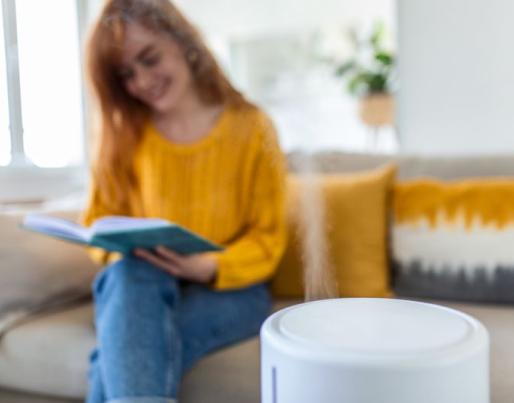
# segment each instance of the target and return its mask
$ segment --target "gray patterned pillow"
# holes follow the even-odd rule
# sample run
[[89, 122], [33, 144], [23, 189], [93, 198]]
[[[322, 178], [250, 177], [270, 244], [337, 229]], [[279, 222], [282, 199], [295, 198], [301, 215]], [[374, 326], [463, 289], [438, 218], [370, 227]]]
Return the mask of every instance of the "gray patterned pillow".
[[394, 213], [392, 229], [392, 242], [394, 281], [394, 289], [398, 296], [421, 297], [503, 303], [514, 303], [514, 180], [503, 178], [490, 179], [474, 179], [446, 182], [428, 179], [414, 180], [397, 184], [394, 190]]

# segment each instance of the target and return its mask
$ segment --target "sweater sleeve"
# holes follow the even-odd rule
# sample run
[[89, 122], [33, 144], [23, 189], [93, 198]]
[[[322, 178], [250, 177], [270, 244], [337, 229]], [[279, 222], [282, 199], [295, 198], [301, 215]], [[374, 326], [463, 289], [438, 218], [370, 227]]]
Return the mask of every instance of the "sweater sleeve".
[[250, 188], [251, 195], [249, 203], [247, 226], [241, 236], [227, 246], [225, 250], [217, 254], [218, 270], [214, 285], [215, 289], [233, 289], [240, 288], [266, 281], [273, 275], [285, 248], [287, 238], [285, 216], [285, 159], [280, 149], [275, 131], [270, 121], [266, 117], [264, 124], [260, 125], [260, 141], [257, 151]]

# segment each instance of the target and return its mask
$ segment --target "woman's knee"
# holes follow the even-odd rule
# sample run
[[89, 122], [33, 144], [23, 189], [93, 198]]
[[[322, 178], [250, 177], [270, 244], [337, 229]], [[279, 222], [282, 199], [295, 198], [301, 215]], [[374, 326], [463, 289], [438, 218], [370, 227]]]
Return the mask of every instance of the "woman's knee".
[[167, 289], [176, 287], [176, 280], [169, 274], [140, 259], [132, 258], [123, 258], [106, 267], [104, 271], [99, 274], [99, 278], [95, 280], [94, 289], [95, 294], [101, 293], [105, 287], [112, 287], [125, 290], [153, 285], [166, 287]]

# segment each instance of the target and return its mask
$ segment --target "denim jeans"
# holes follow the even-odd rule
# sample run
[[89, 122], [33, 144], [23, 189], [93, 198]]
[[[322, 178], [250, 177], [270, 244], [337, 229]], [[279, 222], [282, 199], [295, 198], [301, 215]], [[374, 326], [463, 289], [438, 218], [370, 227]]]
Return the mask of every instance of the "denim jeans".
[[95, 302], [95, 321], [97, 337], [97, 346], [90, 355], [89, 386], [87, 403], [166, 403], [175, 401], [183, 374], [200, 358], [211, 351], [257, 334], [271, 307], [271, 299], [266, 286], [261, 284], [244, 289], [228, 291], [216, 291], [200, 284], [180, 281], [171, 275], [142, 260], [134, 258], [125, 258], [107, 267], [96, 276], [93, 285], [93, 294]]

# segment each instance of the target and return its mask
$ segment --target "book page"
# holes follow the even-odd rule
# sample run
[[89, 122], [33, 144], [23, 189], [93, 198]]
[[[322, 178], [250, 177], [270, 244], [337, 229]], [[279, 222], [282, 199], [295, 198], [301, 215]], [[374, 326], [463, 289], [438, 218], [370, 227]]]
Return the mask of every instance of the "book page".
[[36, 231], [46, 233], [52, 235], [61, 236], [86, 241], [90, 239], [90, 232], [87, 228], [68, 220], [62, 218], [38, 214], [28, 214], [23, 221], [23, 225], [28, 228]]
[[108, 216], [99, 219], [94, 222], [90, 228], [92, 233], [100, 234], [105, 232], [122, 231], [134, 229], [140, 229], [153, 228], [174, 225], [167, 220], [151, 218], [141, 218], [121, 216]]

